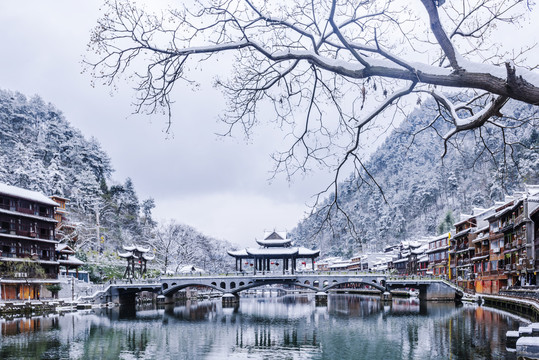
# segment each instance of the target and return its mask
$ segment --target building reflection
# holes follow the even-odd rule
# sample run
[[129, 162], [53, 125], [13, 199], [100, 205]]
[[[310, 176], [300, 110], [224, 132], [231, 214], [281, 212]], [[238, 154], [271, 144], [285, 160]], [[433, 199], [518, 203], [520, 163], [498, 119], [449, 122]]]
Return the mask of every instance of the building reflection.
[[366, 317], [382, 311], [383, 307], [380, 297], [355, 295], [343, 295], [338, 294], [329, 296], [328, 307], [329, 315], [343, 315], [357, 317]]
[[31, 333], [41, 331], [49, 331], [54, 329], [58, 329], [59, 323], [58, 316], [54, 316], [50, 317], [45, 317], [23, 318], [2, 321], [0, 322], [1, 328], [1, 336], [8, 336]]

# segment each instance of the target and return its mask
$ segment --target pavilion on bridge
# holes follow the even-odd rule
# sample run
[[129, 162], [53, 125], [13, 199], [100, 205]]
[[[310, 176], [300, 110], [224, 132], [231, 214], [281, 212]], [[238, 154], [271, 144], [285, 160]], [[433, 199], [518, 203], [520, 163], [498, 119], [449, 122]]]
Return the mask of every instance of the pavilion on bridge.
[[[260, 247], [258, 248], [250, 248], [234, 251], [228, 251], [229, 255], [234, 257], [236, 261], [236, 271], [243, 271], [242, 264], [253, 268], [254, 275], [260, 270], [264, 274], [271, 271], [271, 266], [278, 267], [281, 260], [283, 274], [288, 271], [294, 274], [297, 269], [297, 259], [310, 259], [313, 270], [315, 260], [320, 254], [320, 250], [312, 250], [302, 247], [293, 246], [292, 240], [288, 238], [286, 232], [266, 232], [263, 240], [256, 240]], [[304, 260], [303, 264], [307, 263]]]

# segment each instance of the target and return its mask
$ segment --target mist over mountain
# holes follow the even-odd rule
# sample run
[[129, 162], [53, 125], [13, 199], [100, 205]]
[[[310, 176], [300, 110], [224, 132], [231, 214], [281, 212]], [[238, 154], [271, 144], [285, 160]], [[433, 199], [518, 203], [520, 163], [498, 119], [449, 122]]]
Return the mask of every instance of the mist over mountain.
[[[459, 214], [469, 214], [474, 207], [487, 207], [518, 190], [523, 190], [524, 183], [539, 184], [539, 134], [537, 128], [538, 108], [533, 106], [514, 102], [504, 106], [504, 116], [514, 118], [515, 127], [502, 129], [496, 125], [488, 124], [480, 129], [459, 134], [449, 144], [447, 153], [442, 159], [444, 144], [440, 137], [448, 131], [450, 124], [438, 115], [438, 109], [433, 102], [427, 102], [412, 112], [402, 124], [388, 136], [365, 165], [382, 190], [383, 194], [372, 180], [365, 182], [352, 176], [338, 185], [338, 203], [346, 213], [355, 228], [356, 234], [349, 228], [346, 216], [334, 209], [329, 212], [324, 206], [328, 204], [331, 196], [322, 203], [314, 214], [299, 223], [291, 235], [301, 245], [312, 248], [320, 248], [325, 256], [331, 255], [349, 257], [362, 250], [381, 250], [385, 245], [408, 239], [437, 234], [446, 218], [459, 219]], [[332, 219], [329, 226], [323, 220], [329, 215]], [[510, 146], [503, 147], [503, 138]]]

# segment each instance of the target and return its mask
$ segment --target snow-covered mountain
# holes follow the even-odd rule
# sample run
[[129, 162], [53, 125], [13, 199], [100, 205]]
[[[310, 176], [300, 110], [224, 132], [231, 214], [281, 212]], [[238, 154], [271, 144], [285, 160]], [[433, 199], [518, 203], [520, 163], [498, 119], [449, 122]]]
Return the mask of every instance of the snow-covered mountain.
[[[337, 212], [331, 212], [332, 217], [331, 226], [320, 226], [327, 213], [321, 203], [318, 212], [301, 222], [292, 232], [293, 237], [304, 246], [321, 249], [324, 255], [350, 256], [360, 250], [362, 246], [381, 249], [384, 245], [419, 236], [436, 234], [446, 218], [458, 220], [460, 213], [468, 213], [475, 207], [487, 207], [516, 190], [522, 190], [524, 183], [539, 184], [539, 151], [538, 108], [534, 106], [511, 103], [504, 108], [504, 115], [520, 120], [513, 123], [519, 127], [502, 129], [493, 125], [457, 136], [448, 147], [448, 153], [442, 160], [443, 142], [438, 134], [443, 134], [449, 129], [447, 121], [441, 118], [435, 121], [434, 128], [425, 128], [437, 115], [437, 108], [431, 103], [426, 103], [416, 110], [392, 133], [372, 156], [366, 166], [382, 189], [387, 202], [372, 181], [367, 184], [351, 178], [339, 185], [338, 201], [349, 217], [357, 232], [356, 237], [349, 230], [345, 216]], [[505, 148], [500, 145], [504, 135], [507, 142], [515, 145]], [[490, 150], [484, 148], [485, 143]]]
[[[40, 192], [47, 195], [58, 195], [70, 199], [69, 210], [69, 220], [77, 225], [75, 233], [66, 234], [64, 241], [77, 240], [72, 246], [78, 250], [112, 254], [124, 244], [140, 243], [150, 245], [156, 250], [157, 262], [162, 261], [161, 248], [155, 244], [158, 232], [163, 232], [165, 225], [160, 226], [152, 219], [153, 199], [139, 200], [133, 182], [128, 178], [122, 183], [113, 180], [111, 176], [113, 172], [111, 161], [96, 139], [86, 139], [80, 131], [71, 126], [60, 111], [37, 96], [30, 98], [17, 92], [0, 90], [0, 182]], [[187, 225], [171, 223], [166, 225], [181, 230], [182, 236], [174, 239], [176, 252], [167, 253], [169, 266], [177, 266], [185, 263], [216, 268], [225, 268], [226, 253], [223, 249], [232, 247], [228, 242], [207, 237]], [[178, 252], [188, 244], [197, 248], [196, 257]], [[97, 248], [98, 218], [102, 245]]]

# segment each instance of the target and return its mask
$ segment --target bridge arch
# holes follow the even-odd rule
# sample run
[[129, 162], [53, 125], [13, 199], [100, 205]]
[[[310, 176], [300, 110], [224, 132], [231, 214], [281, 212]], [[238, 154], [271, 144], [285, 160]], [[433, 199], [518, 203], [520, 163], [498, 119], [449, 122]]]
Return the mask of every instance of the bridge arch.
[[383, 293], [387, 290], [386, 287], [381, 285], [374, 282], [364, 281], [360, 281], [352, 280], [354, 281], [350, 281], [336, 282], [337, 281], [332, 282], [332, 284], [324, 288], [324, 291], [326, 291], [337, 287], [346, 284], [361, 284], [371, 286], [379, 290]]
[[181, 284], [171, 287], [165, 288], [164, 283], [162, 287], [162, 291], [163, 295], [168, 296], [172, 296], [177, 292], [186, 288], [191, 287], [205, 287], [213, 289], [224, 293], [227, 292], [223, 289], [213, 284], [187, 283], [185, 284]]
[[263, 286], [280, 284], [285, 285], [293, 285], [309, 289], [315, 291], [320, 290], [314, 287], [309, 284], [302, 283], [298, 281], [291, 282], [286, 280], [276, 280], [261, 282], [250, 282], [246, 285], [240, 286], [229, 292], [235, 294], [239, 293], [245, 290]]

